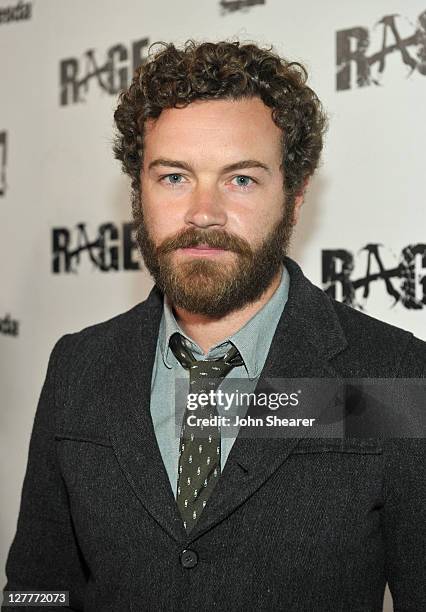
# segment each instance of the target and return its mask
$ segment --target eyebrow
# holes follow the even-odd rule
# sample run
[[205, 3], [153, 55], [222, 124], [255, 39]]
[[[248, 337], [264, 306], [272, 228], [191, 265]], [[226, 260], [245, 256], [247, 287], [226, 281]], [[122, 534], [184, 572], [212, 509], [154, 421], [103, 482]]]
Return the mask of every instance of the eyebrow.
[[[252, 168], [261, 168], [271, 175], [271, 168], [264, 163], [254, 159], [249, 159], [245, 160], [242, 160], [226, 165], [221, 168], [222, 173], [243, 169]], [[184, 169], [191, 172], [194, 170], [191, 165], [184, 161], [162, 158], [158, 158], [149, 163], [148, 170], [150, 170], [155, 167], [165, 166], [170, 167]]]

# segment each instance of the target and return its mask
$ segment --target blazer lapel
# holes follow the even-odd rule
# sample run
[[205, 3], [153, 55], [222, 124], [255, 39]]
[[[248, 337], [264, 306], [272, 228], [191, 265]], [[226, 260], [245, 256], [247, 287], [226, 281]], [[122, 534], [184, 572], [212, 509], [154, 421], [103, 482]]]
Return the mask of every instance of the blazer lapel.
[[118, 461], [130, 485], [145, 508], [163, 529], [176, 541], [185, 541], [186, 533], [173, 494], [157, 441], [150, 411], [151, 377], [155, 358], [157, 340], [163, 305], [161, 293], [155, 285], [146, 300], [134, 308], [134, 316], [125, 329], [120, 329], [120, 335], [115, 339], [118, 365], [117, 369], [111, 364], [113, 372], [106, 399], [109, 407], [110, 420], [109, 424], [110, 436]]

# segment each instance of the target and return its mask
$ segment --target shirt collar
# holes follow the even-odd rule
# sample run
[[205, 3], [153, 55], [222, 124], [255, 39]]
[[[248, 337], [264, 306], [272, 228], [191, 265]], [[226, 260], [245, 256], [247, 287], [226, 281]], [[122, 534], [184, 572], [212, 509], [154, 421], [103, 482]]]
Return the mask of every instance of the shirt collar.
[[278, 323], [288, 297], [290, 277], [286, 269], [283, 265], [281, 280], [275, 292], [264, 306], [235, 333], [214, 345], [205, 356], [202, 350], [182, 329], [176, 320], [168, 297], [164, 295], [163, 308], [163, 314], [160, 325], [159, 334], [159, 344], [164, 364], [170, 369], [177, 361], [169, 345], [170, 338], [175, 332], [179, 332], [185, 339], [188, 347], [197, 359], [213, 359], [223, 356], [228, 349], [230, 342], [236, 346], [242, 356], [249, 378], [254, 379], [259, 375], [264, 363]]

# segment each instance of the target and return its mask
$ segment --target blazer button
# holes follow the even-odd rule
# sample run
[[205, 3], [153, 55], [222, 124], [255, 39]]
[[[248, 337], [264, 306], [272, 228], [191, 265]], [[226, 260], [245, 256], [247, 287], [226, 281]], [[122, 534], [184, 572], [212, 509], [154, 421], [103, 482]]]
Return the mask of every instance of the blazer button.
[[192, 550], [186, 549], [182, 551], [180, 555], [180, 559], [181, 563], [184, 568], [192, 568], [197, 565], [198, 561], [198, 556], [196, 552]]

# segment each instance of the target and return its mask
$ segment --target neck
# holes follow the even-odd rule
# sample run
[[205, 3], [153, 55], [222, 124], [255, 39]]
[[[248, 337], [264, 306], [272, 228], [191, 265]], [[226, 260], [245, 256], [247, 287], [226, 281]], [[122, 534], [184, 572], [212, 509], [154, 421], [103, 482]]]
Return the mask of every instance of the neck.
[[247, 305], [239, 310], [233, 311], [220, 318], [214, 318], [204, 315], [190, 312], [179, 307], [173, 306], [173, 312], [178, 323], [185, 333], [201, 347], [205, 354], [210, 350], [210, 348], [227, 337], [235, 333], [261, 309], [271, 298], [280, 284], [282, 273], [282, 265], [271, 283], [258, 300]]

